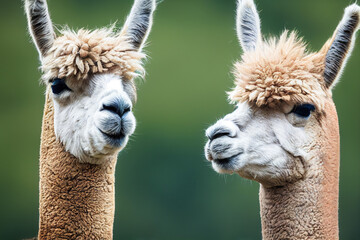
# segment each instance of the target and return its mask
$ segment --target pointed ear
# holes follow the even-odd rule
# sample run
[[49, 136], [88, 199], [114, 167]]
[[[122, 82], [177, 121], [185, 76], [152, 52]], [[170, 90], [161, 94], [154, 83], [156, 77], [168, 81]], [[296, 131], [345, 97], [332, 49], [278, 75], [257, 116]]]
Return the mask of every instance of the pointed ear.
[[54, 32], [52, 23], [49, 14], [47, 5], [46, 0], [25, 0], [25, 9], [27, 17], [29, 30], [33, 40], [36, 46], [40, 56], [41, 57], [45, 56], [47, 52], [53, 44], [55, 38], [55, 34]]
[[248, 51], [255, 50], [257, 45], [261, 40], [260, 19], [253, 0], [238, 0], [237, 15], [236, 25], [238, 38], [242, 47], [244, 51]]
[[357, 4], [353, 4], [346, 8], [344, 15], [336, 30], [335, 31], [330, 43], [330, 47], [329, 47], [326, 55], [325, 64], [324, 78], [326, 87], [331, 89], [337, 82], [340, 77], [343, 70], [346, 64], [347, 59], [351, 54], [354, 45], [356, 32], [359, 28], [360, 16], [360, 8]]
[[156, 0], [135, 0], [134, 4], [128, 17], [120, 34], [124, 34], [128, 36], [130, 40], [134, 47], [140, 51], [145, 43], [151, 29], [153, 20], [153, 13], [156, 7]]

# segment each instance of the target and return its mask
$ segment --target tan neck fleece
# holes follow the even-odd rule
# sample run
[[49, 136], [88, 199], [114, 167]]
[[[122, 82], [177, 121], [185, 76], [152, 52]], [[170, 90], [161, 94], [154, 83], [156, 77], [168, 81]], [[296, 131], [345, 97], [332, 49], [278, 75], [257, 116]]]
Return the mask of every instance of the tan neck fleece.
[[49, 88], [46, 95], [46, 100], [44, 112], [41, 139], [40, 168], [40, 201], [39, 212], [40, 218], [38, 239], [98, 239], [105, 240], [112, 239], [113, 231], [114, 209], [115, 205], [114, 198], [114, 177], [116, 161], [116, 155], [113, 160], [104, 165], [80, 164], [76, 158], [69, 153], [65, 151], [63, 146], [56, 138], [54, 131], [54, 113], [52, 100], [49, 96]]
[[319, 159], [319, 165], [314, 166], [312, 170], [314, 174], [309, 174], [304, 179], [282, 187], [268, 188], [260, 185], [260, 203], [262, 226], [262, 234], [264, 240], [277, 239], [290, 239], [294, 240], [313, 239], [318, 239], [335, 240], [339, 238], [338, 225], [338, 204], [339, 182], [339, 160], [340, 158], [338, 121], [334, 103], [327, 103], [325, 107], [326, 118], [319, 121], [321, 131], [317, 135], [319, 139], [315, 139], [319, 150], [315, 157]]

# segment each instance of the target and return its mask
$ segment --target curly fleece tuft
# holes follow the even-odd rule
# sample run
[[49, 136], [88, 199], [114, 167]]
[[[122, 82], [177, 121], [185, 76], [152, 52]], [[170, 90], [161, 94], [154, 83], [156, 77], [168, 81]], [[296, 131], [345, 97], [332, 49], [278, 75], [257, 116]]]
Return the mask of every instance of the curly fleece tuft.
[[270, 40], [261, 42], [255, 51], [249, 51], [244, 53], [240, 62], [235, 63], [234, 71], [236, 87], [229, 93], [229, 98], [232, 103], [247, 101], [259, 107], [265, 106], [272, 107], [277, 107], [284, 103], [291, 104], [296, 104], [311, 103], [317, 106], [321, 110], [324, 106], [324, 97], [330, 93], [325, 89], [323, 73], [324, 73], [326, 51], [329, 47], [329, 42], [317, 53], [307, 53], [305, 43], [300, 39], [298, 39], [296, 33], [285, 31], [279, 39], [271, 38]]
[[128, 40], [125, 36], [116, 34], [112, 28], [105, 28], [92, 31], [83, 29], [76, 32], [68, 29], [61, 31], [61, 36], [55, 39], [53, 46], [49, 50], [46, 55], [42, 60], [42, 68], [43, 74], [42, 79], [47, 84], [55, 78], [62, 78], [69, 77], [76, 80], [86, 80], [90, 74], [109, 72], [120, 75], [129, 80], [139, 75], [144, 75], [144, 69], [142, 66], [142, 61], [146, 56], [142, 53], [137, 51]]

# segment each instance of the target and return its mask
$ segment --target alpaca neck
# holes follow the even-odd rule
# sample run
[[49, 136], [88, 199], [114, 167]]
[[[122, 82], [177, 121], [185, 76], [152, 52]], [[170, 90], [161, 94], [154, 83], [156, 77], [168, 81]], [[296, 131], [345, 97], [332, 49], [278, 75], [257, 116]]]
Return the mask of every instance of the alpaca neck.
[[338, 205], [337, 198], [338, 186], [336, 183], [331, 190], [336, 198], [331, 201], [326, 201], [323, 197], [326, 193], [322, 185], [318, 184], [318, 179], [306, 179], [283, 187], [273, 188], [266, 188], [261, 185], [260, 190], [260, 203], [263, 240], [278, 239], [292, 239], [296, 240], [307, 239], [338, 239]]
[[326, 119], [320, 120], [319, 125], [321, 130], [318, 131], [316, 145], [313, 147], [319, 149], [309, 161], [317, 164], [311, 168], [305, 178], [297, 182], [280, 187], [266, 188], [260, 185], [260, 204], [262, 224], [262, 234], [264, 240], [275, 239], [338, 239], [338, 204], [339, 182], [339, 139], [338, 122], [335, 108], [333, 103], [326, 105]]
[[114, 175], [116, 160], [116, 156], [106, 164], [96, 165], [80, 163], [74, 156], [64, 150], [63, 146], [56, 138], [54, 131], [54, 114], [52, 101], [47, 91], [43, 120], [41, 139], [40, 168], [40, 201], [39, 212], [40, 218], [38, 239], [112, 239], [114, 212]]

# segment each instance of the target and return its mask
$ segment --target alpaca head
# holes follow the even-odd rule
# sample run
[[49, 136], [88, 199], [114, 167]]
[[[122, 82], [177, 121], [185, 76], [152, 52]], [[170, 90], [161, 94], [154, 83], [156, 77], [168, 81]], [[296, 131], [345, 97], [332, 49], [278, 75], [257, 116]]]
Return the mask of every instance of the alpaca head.
[[155, 0], [136, 0], [128, 17], [121, 31], [115, 31], [114, 27], [100, 29], [92, 31], [82, 29], [78, 31], [74, 31], [67, 29], [62, 30], [57, 36], [54, 31], [47, 7], [46, 0], [26, 0], [25, 5], [30, 32], [40, 55], [43, 82], [47, 85], [48, 93], [53, 102], [54, 112], [54, 127], [56, 136], [68, 151], [83, 162], [99, 164], [118, 153], [127, 143], [129, 136], [134, 132], [136, 124], [132, 109], [136, 101], [136, 89], [133, 81], [134, 77], [145, 74], [141, 61], [145, 56], [141, 50], [147, 38], [152, 25], [152, 17], [155, 6]]
[[[305, 44], [292, 33], [285, 32], [277, 39], [262, 40], [260, 28], [260, 20], [255, 5], [252, 0], [239, 0], [237, 15], [237, 34], [244, 52], [241, 60], [235, 64], [234, 72], [236, 86], [229, 94], [230, 101], [237, 104], [237, 108], [232, 112], [207, 129], [206, 134], [208, 141], [205, 147], [205, 154], [215, 170], [220, 173], [237, 173], [242, 177], [257, 181], [268, 187], [279, 186], [296, 181], [312, 174], [317, 174], [321, 167], [321, 157], [325, 147], [335, 146], [337, 142], [337, 117], [335, 107], [332, 100], [331, 90], [339, 78], [347, 59], [351, 53], [355, 38], [355, 33], [359, 27], [360, 7], [354, 4], [346, 8], [344, 16], [331, 38], [319, 52], [313, 53], [307, 52]], [[331, 150], [336, 154], [337, 148]]]

